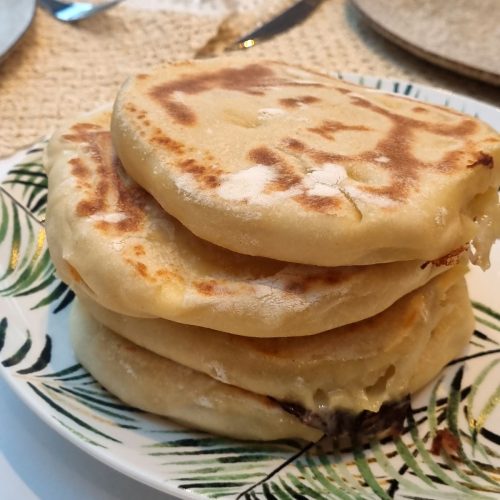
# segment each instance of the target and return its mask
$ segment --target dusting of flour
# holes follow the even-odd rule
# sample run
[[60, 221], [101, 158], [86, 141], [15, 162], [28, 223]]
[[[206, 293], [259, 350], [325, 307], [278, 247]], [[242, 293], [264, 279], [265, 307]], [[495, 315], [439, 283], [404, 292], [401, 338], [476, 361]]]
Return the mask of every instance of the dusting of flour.
[[122, 359], [120, 359], [119, 362], [120, 365], [125, 371], [128, 375], [135, 379], [137, 379], [137, 375], [133, 368], [125, 361]]
[[197, 400], [196, 402], [202, 407], [207, 408], [214, 408], [214, 404], [213, 403], [209, 398], [204, 396], [200, 396]]
[[212, 373], [214, 378], [219, 381], [225, 383], [229, 383], [229, 381], [225, 370], [221, 364], [215, 361], [214, 361], [209, 364], [209, 369]]
[[436, 212], [435, 218], [434, 219], [436, 224], [440, 226], [444, 226], [446, 223], [447, 216], [448, 214], [448, 210], [444, 207], [439, 207]]
[[217, 189], [217, 193], [220, 198], [230, 201], [244, 201], [250, 204], [263, 206], [273, 204], [281, 200], [297, 195], [301, 193], [301, 188], [294, 187], [284, 191], [276, 191], [266, 192], [267, 185], [276, 179], [276, 172], [272, 167], [258, 164], [246, 169], [233, 173], [224, 175], [221, 180], [221, 183]]
[[331, 163], [326, 163], [321, 166], [321, 168], [313, 170], [306, 175], [303, 182], [307, 190], [307, 194], [313, 196], [336, 196], [340, 194], [340, 191], [338, 185], [343, 181], [349, 177], [344, 167], [340, 165]]
[[261, 165], [256, 165], [247, 169], [234, 173], [225, 175], [222, 179], [221, 183], [217, 190], [219, 196], [225, 200], [240, 201], [245, 200], [258, 202], [259, 197], [262, 197], [264, 189], [268, 183], [274, 180], [276, 175], [273, 169], [267, 166]]
[[280, 116], [286, 114], [286, 111], [280, 108], [263, 108], [258, 110], [258, 119], [261, 120], [268, 120], [274, 117]]
[[97, 222], [118, 223], [126, 219], [127, 219], [127, 215], [123, 213], [117, 212], [112, 212], [114, 213], [96, 214], [92, 215], [91, 214], [90, 219]]
[[[388, 207], [393, 206], [395, 202], [387, 197], [368, 192], [362, 189], [362, 185], [351, 178], [343, 165], [328, 162], [314, 168], [306, 173], [300, 182], [283, 191], [269, 190], [269, 184], [278, 179], [278, 172], [272, 167], [261, 164], [256, 164], [242, 170], [221, 176], [219, 186], [214, 190], [217, 197], [230, 202], [243, 202], [250, 205], [265, 206], [275, 205], [283, 201], [305, 193], [309, 196], [327, 197], [348, 196], [356, 202], [382, 207]], [[183, 174], [176, 179], [176, 184], [185, 196], [203, 199], [203, 203], [210, 205], [216, 204], [215, 198], [207, 193], [200, 192], [195, 179], [189, 174]], [[377, 160], [383, 163], [386, 157], [381, 157]], [[255, 211], [253, 219], [258, 215]]]

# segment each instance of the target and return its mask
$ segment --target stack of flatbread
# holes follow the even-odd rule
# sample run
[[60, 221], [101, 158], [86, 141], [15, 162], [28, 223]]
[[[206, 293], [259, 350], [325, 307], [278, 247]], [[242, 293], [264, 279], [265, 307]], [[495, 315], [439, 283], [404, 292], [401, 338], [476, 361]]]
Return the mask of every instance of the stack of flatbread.
[[466, 346], [474, 327], [464, 276], [469, 259], [486, 269], [490, 247], [499, 231], [500, 138], [482, 122], [458, 112], [358, 87], [306, 69], [274, 61], [221, 58], [167, 65], [130, 78], [119, 91], [113, 109], [107, 107], [72, 122], [54, 135], [47, 148], [49, 186], [47, 233], [52, 258], [59, 274], [77, 294], [72, 317], [72, 339], [77, 357], [102, 385], [130, 404], [189, 426], [239, 438], [262, 440], [293, 437], [315, 440], [325, 432], [338, 436], [357, 430], [367, 436], [385, 432], [404, 418], [408, 395], [423, 387]]

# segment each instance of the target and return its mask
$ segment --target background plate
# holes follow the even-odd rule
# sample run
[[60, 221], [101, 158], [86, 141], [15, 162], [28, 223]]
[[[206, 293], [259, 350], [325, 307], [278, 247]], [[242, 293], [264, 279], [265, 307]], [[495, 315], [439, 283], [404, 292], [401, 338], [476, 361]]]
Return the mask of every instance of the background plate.
[[4, 58], [21, 38], [29, 27], [34, 16], [36, 3], [35, 0], [0, 0], [0, 61]]
[[[397, 439], [357, 447], [350, 452], [341, 452], [330, 438], [311, 444], [293, 440], [264, 443], [239, 442], [185, 429], [170, 422], [126, 406], [102, 389], [75, 360], [68, 341], [68, 307], [73, 298], [72, 292], [55, 277], [46, 246], [43, 227], [47, 182], [41, 163], [42, 144], [23, 154], [19, 154], [0, 171], [0, 296], [0, 372], [12, 388], [36, 414], [64, 437], [98, 459], [132, 477], [175, 496], [185, 498], [343, 498], [498, 498], [500, 469], [500, 324], [500, 248], [493, 249], [493, 267], [486, 274], [474, 267], [468, 278], [477, 320], [477, 329], [466, 352], [446, 368], [440, 377], [413, 398], [404, 432]], [[480, 102], [439, 90], [395, 80], [339, 74], [343, 79], [454, 108], [478, 117], [500, 129], [500, 110]], [[458, 447], [445, 450], [438, 456], [430, 452], [433, 440], [438, 433], [448, 435]]]
[[500, 2], [495, 0], [351, 0], [365, 17], [371, 26], [383, 36], [419, 57], [446, 68], [495, 85], [500, 85], [500, 59], [498, 55], [500, 44]]

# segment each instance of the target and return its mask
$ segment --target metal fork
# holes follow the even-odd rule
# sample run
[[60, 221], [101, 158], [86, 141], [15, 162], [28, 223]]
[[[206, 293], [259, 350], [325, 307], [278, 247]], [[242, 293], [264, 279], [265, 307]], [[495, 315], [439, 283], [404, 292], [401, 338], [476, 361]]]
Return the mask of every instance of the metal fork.
[[38, 0], [40, 5], [57, 19], [64, 22], [74, 22], [89, 18], [114, 6], [124, 0], [112, 0], [96, 4], [85, 2], [62, 2], [58, 0]]

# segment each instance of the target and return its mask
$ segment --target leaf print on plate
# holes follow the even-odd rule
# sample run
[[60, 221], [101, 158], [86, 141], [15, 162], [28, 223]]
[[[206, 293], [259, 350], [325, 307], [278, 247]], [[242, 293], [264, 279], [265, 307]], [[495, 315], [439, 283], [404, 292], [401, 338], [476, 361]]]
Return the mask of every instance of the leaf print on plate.
[[[334, 439], [325, 438], [317, 445], [309, 449], [286, 468], [245, 494], [246, 498], [275, 496], [287, 498], [299, 495], [308, 497], [361, 498], [448, 498], [453, 499], [458, 497], [493, 498], [500, 493], [498, 451], [484, 440], [479, 445], [477, 427], [479, 422], [485, 422], [498, 403], [498, 389], [493, 389], [500, 377], [500, 370], [494, 371], [500, 363], [498, 358], [493, 360], [474, 378], [467, 377], [466, 372], [477, 373], [473, 368], [463, 363], [451, 364], [432, 388], [426, 406], [413, 407], [408, 413], [405, 427], [401, 435], [392, 440], [374, 441], [365, 446], [355, 445], [353, 451], [342, 453]], [[443, 433], [450, 434], [455, 449], [443, 447], [433, 451], [435, 440]], [[470, 359], [480, 362], [481, 354], [494, 356], [496, 351], [470, 351]], [[476, 399], [479, 390], [494, 393], [479, 399], [487, 399], [483, 407]], [[486, 375], [491, 376], [491, 384], [484, 384]]]
[[31, 307], [35, 309], [56, 302], [55, 313], [61, 310], [72, 301], [74, 294], [65, 284], [57, 280], [45, 240], [45, 232], [43, 224], [47, 194], [47, 178], [44, 172], [42, 161], [44, 142], [27, 151], [25, 160], [13, 166], [0, 186], [0, 239], [2, 263], [0, 269], [5, 270], [0, 276], [0, 296], [17, 297], [31, 296], [34, 300]]
[[[311, 499], [337, 498], [342, 499], [398, 498], [423, 499], [498, 498], [500, 494], [500, 298], [497, 290], [500, 277], [500, 249], [493, 248], [492, 267], [486, 274], [475, 268], [469, 273], [468, 281], [476, 318], [476, 329], [466, 352], [448, 365], [439, 378], [413, 397], [402, 434], [342, 451], [333, 438], [323, 438], [317, 444], [290, 440], [267, 443], [240, 442], [186, 429], [172, 422], [129, 407], [103, 389], [75, 359], [68, 341], [68, 312], [74, 294], [55, 276], [46, 245], [43, 226], [47, 188], [42, 162], [44, 143], [39, 143], [12, 165], [0, 183], [0, 372], [12, 388], [42, 419], [66, 438], [96, 458], [128, 475], [180, 498]], [[454, 108], [479, 117], [500, 130], [500, 111], [483, 103], [451, 93], [397, 80], [339, 73], [340, 78], [371, 87]]]
[[2, 190], [9, 193], [12, 197], [28, 210], [30, 214], [39, 221], [43, 222], [47, 200], [47, 176], [43, 167], [42, 156], [46, 142], [43, 141], [28, 150], [22, 162], [16, 163], [13, 167], [9, 169], [7, 175], [1, 181]]

